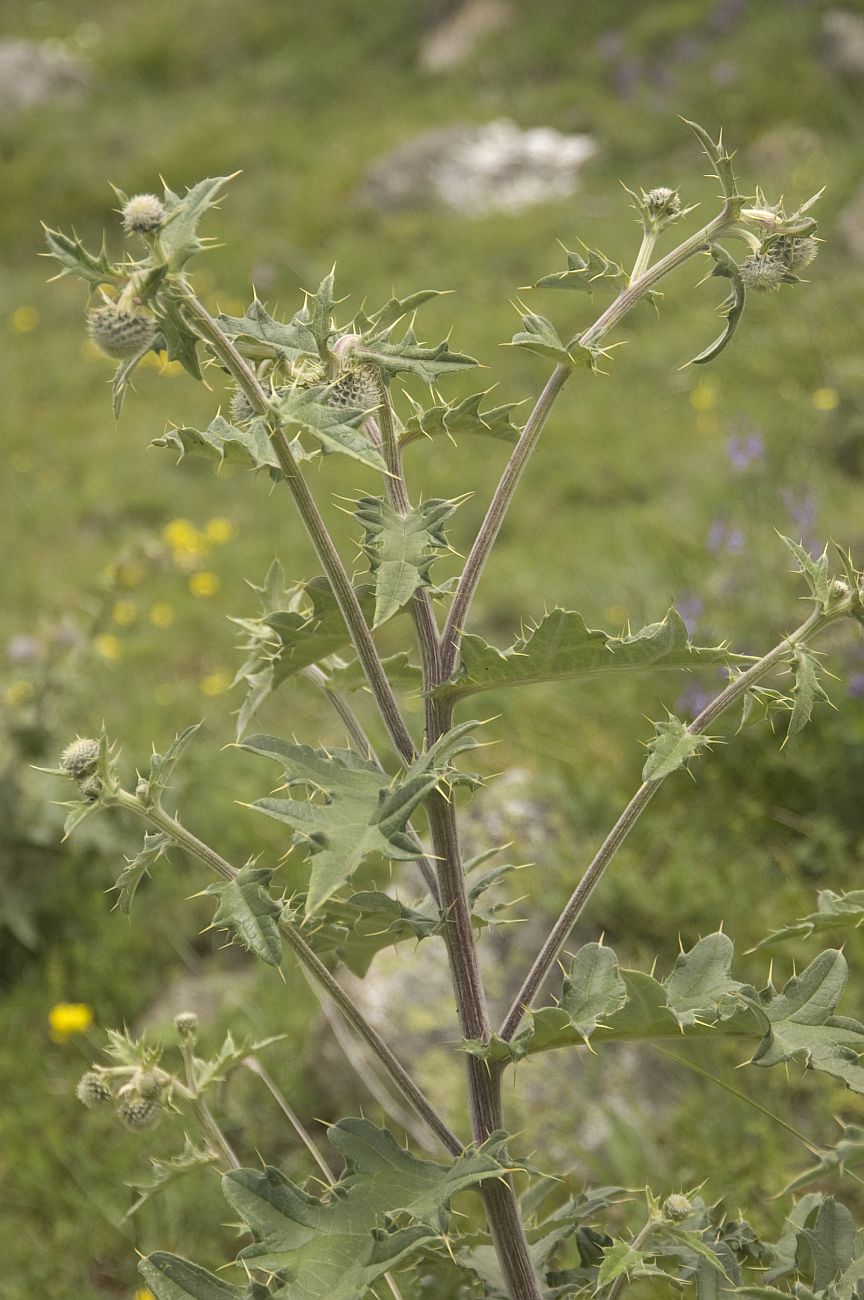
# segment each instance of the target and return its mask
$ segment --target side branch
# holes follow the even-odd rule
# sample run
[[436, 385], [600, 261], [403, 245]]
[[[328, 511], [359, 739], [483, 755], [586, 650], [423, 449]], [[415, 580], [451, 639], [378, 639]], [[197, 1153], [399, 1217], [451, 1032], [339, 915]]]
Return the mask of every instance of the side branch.
[[[602, 844], [576, 887], [542, 947], [516, 996], [499, 1032], [501, 1038], [508, 1041], [512, 1039], [554, 965], [572, 929], [612, 859], [665, 779], [661, 778], [642, 784], [629, 802]], [[780, 664], [790, 651], [806, 643], [830, 623], [843, 616], [845, 611], [826, 613], [815, 611], [800, 627], [734, 680], [690, 723], [687, 729], [691, 735], [704, 734], [716, 719], [758, 682]]]

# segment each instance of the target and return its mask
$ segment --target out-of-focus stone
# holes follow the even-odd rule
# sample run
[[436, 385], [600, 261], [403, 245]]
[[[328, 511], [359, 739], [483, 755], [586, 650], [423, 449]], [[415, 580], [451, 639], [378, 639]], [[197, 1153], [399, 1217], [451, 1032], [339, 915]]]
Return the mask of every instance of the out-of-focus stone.
[[843, 10], [832, 10], [823, 18], [823, 31], [826, 59], [832, 70], [853, 77], [860, 78], [864, 77], [864, 19], [861, 15]]
[[48, 103], [59, 102], [67, 103], [81, 98], [90, 87], [90, 74], [85, 64], [52, 45], [21, 39], [8, 38], [0, 41], [0, 117], [7, 117]]
[[425, 39], [420, 48], [419, 65], [423, 71], [434, 73], [448, 72], [465, 62], [484, 38], [505, 26], [512, 18], [512, 7], [503, 0], [467, 0], [455, 12], [446, 16]]
[[414, 138], [374, 165], [362, 186], [358, 197], [363, 203], [386, 210], [445, 206], [472, 218], [496, 212], [516, 212], [536, 204], [567, 197], [575, 191], [582, 166], [598, 151], [595, 140], [586, 134], [566, 135], [550, 127], [523, 129], [505, 118], [482, 125], [462, 125], [431, 131]]

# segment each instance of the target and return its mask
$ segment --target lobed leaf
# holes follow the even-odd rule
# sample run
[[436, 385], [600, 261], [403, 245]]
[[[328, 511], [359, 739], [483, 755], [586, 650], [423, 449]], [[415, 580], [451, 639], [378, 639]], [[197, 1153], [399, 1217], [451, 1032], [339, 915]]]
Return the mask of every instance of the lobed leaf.
[[511, 412], [516, 409], [515, 404], [507, 404], [481, 411], [480, 407], [486, 392], [470, 395], [451, 404], [435, 405], [425, 410], [416, 404], [398, 440], [403, 447], [420, 438], [445, 436], [453, 438], [463, 435], [490, 437], [507, 443], [516, 443], [520, 432], [511, 421]]
[[[282, 477], [282, 471], [265, 420], [256, 416], [243, 428], [233, 425], [221, 415], [216, 415], [206, 430], [201, 431], [188, 427], [169, 428], [162, 436], [153, 440], [152, 446], [177, 448], [180, 460], [186, 454], [198, 455], [218, 462], [219, 467], [226, 463], [243, 465], [256, 470], [267, 469], [274, 478]], [[295, 438], [291, 444], [292, 455], [299, 461], [310, 459], [310, 453], [306, 452], [299, 439]]]
[[864, 921], [864, 890], [854, 890], [838, 894], [830, 890], [822, 890], [817, 895], [817, 911], [809, 914], [793, 923], [773, 931], [755, 947], [754, 951], [791, 939], [808, 938], [815, 932], [847, 927], [858, 928]]
[[302, 355], [316, 355], [315, 341], [306, 323], [294, 319], [290, 322], [278, 321], [269, 314], [256, 297], [241, 318], [221, 314], [217, 319], [221, 329], [236, 344], [243, 355], [256, 360], [268, 359], [293, 361]]
[[104, 242], [98, 254], [94, 255], [87, 250], [76, 235], [68, 236], [62, 232], [44, 227], [45, 237], [50, 252], [46, 255], [54, 258], [59, 264], [61, 268], [58, 276], [75, 275], [95, 287], [105, 284], [122, 284], [125, 278], [121, 271], [114, 267], [108, 258]]
[[[781, 534], [777, 534], [793, 555], [798, 569], [803, 575], [813, 597], [824, 610], [830, 598], [830, 583], [827, 548], [815, 559], [804, 546]], [[853, 582], [852, 587], [856, 586], [858, 582]]]
[[799, 733], [810, 722], [815, 704], [821, 700], [831, 702], [819, 679], [819, 661], [815, 653], [803, 644], [794, 649], [793, 662], [794, 684], [792, 692], [793, 705], [787, 731], [786, 741]]
[[270, 893], [268, 887], [273, 874], [273, 870], [247, 865], [240, 870], [234, 880], [211, 884], [204, 892], [217, 898], [219, 902], [212, 923], [214, 927], [224, 927], [254, 955], [269, 965], [278, 966], [281, 960], [281, 940], [278, 923], [283, 907]]
[[207, 1270], [180, 1257], [164, 1252], [153, 1252], [139, 1262], [139, 1271], [157, 1300], [243, 1300], [243, 1293], [236, 1287], [218, 1278]]
[[165, 200], [166, 216], [159, 231], [159, 242], [172, 271], [181, 270], [192, 256], [205, 246], [197, 235], [198, 224], [207, 211], [214, 206], [221, 190], [233, 177], [207, 178], [196, 184], [181, 197], [165, 188]]
[[364, 528], [363, 548], [368, 557], [375, 582], [375, 611], [373, 627], [379, 627], [405, 605], [420, 587], [428, 585], [431, 566], [448, 544], [443, 527], [460, 502], [433, 498], [413, 507], [404, 516], [383, 498], [363, 497], [356, 503], [355, 516]]
[[149, 875], [152, 868], [174, 843], [170, 836], [163, 832], [148, 832], [144, 836], [144, 842], [142, 848], [134, 858], [128, 859], [112, 887], [119, 891], [116, 906], [122, 912], [126, 914], [130, 913], [136, 891], [144, 877]]
[[746, 303], [746, 291], [737, 263], [719, 244], [711, 243], [708, 250], [715, 263], [711, 275], [730, 279], [732, 286], [731, 294], [722, 305], [720, 310], [725, 319], [724, 328], [719, 336], [705, 349], [691, 360], [689, 364], [704, 364], [716, 358], [730, 342], [742, 318]]
[[482, 691], [555, 680], [589, 678], [608, 672], [650, 669], [688, 669], [706, 664], [727, 663], [733, 658], [725, 646], [703, 647], [691, 645], [683, 619], [671, 608], [661, 622], [650, 624], [633, 634], [618, 636], [588, 627], [580, 614], [558, 608], [546, 615], [539, 624], [504, 651], [497, 650], [479, 636], [467, 635], [462, 638], [460, 663], [455, 675], [434, 693], [439, 696], [456, 698]]
[[355, 357], [372, 362], [387, 376], [402, 374], [417, 376], [432, 387], [441, 376], [460, 372], [477, 364], [476, 360], [469, 356], [451, 351], [446, 340], [432, 346], [420, 344], [410, 329], [400, 341], [393, 341], [389, 336], [389, 331], [363, 341], [352, 353]]
[[201, 380], [202, 376], [197, 351], [199, 337], [190, 327], [183, 314], [180, 304], [167, 294], [162, 294], [153, 305], [165, 343], [169, 361], [179, 361], [185, 370], [196, 380]]
[[372, 468], [387, 473], [386, 464], [361, 427], [368, 414], [365, 410], [330, 405], [327, 401], [327, 386], [318, 385], [306, 388], [290, 387], [279, 391], [276, 405], [282, 424], [311, 434], [325, 453], [336, 452], [345, 454]]
[[649, 755], [644, 765], [642, 775], [644, 782], [659, 781], [684, 766], [687, 762], [711, 744], [710, 737], [693, 733], [687, 725], [672, 714], [665, 720], [654, 723], [655, 735], [647, 744]]
[[579, 345], [576, 339], [565, 345], [549, 320], [533, 312], [527, 311], [522, 316], [522, 330], [515, 333], [509, 346], [520, 347], [550, 359], [571, 369], [580, 366], [595, 368], [596, 354], [592, 351]]
[[600, 290], [618, 291], [629, 284], [629, 276], [622, 266], [606, 257], [603, 253], [582, 244], [582, 252], [564, 249], [567, 257], [567, 269], [544, 276], [533, 284], [533, 288], [555, 288], [574, 289], [590, 293]]

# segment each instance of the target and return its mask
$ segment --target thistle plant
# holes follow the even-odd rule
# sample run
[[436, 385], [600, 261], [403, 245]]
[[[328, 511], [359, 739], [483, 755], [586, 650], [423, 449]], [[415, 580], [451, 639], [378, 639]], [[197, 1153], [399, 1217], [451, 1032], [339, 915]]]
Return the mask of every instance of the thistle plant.
[[[282, 1098], [280, 1103], [327, 1179], [324, 1193], [302, 1189], [275, 1168], [243, 1168], [204, 1095], [237, 1055], [232, 1046], [208, 1064], [194, 1056], [195, 1017], [177, 1020], [182, 1073], [165, 1070], [158, 1052], [115, 1033], [108, 1044], [117, 1066], [92, 1065], [77, 1088], [85, 1106], [114, 1104], [127, 1126], [144, 1129], [173, 1108], [192, 1107], [205, 1143], [178, 1155], [175, 1172], [205, 1161], [222, 1168], [225, 1199], [250, 1231], [232, 1283], [177, 1255], [157, 1252], [141, 1260], [141, 1273], [157, 1299], [353, 1300], [370, 1294], [508, 1297], [517, 1300], [597, 1294], [613, 1300], [629, 1285], [693, 1289], [703, 1298], [732, 1294], [854, 1297], [864, 1293], [864, 1261], [850, 1211], [831, 1197], [810, 1192], [791, 1210], [783, 1237], [771, 1244], [692, 1189], [647, 1188], [641, 1225], [631, 1229], [622, 1188], [570, 1193], [566, 1179], [535, 1169], [508, 1131], [501, 1084], [518, 1061], [554, 1049], [600, 1048], [606, 1042], [737, 1038], [747, 1045], [754, 1070], [797, 1060], [864, 1094], [864, 1027], [837, 1011], [847, 974], [842, 951], [824, 950], [780, 990], [732, 976], [733, 943], [720, 929], [678, 955], [665, 978], [624, 968], [601, 940], [568, 952], [569, 937], [603, 875], [661, 785], [711, 750], [714, 726], [737, 706], [744, 720], [782, 722], [788, 739], [803, 730], [824, 693], [818, 639], [833, 623], [864, 621], [863, 578], [840, 547], [815, 557], [792, 538], [786, 542], [807, 587], [808, 617], [759, 657], [693, 643], [675, 609], [638, 631], [617, 634], [590, 627], [577, 612], [556, 608], [503, 650], [472, 630], [472, 602], [523, 473], [565, 388], [607, 367], [613, 333], [640, 302], [659, 305], [659, 287], [669, 273], [695, 259], [724, 284], [721, 333], [691, 361], [703, 366], [723, 353], [741, 323], [749, 291], [792, 292], [819, 249], [811, 198], [793, 211], [741, 191], [724, 143], [690, 122], [720, 186], [716, 212], [691, 232], [694, 208], [667, 185], [630, 193], [643, 233], [631, 270], [585, 245], [567, 253], [567, 267], [538, 279], [535, 289], [573, 290], [587, 323], [572, 333], [526, 307], [511, 343], [554, 365], [524, 424], [482, 392], [448, 402], [438, 389], [476, 364], [447, 341], [428, 345], [415, 335], [415, 312], [436, 294], [426, 290], [350, 316], [329, 274], [289, 320], [277, 319], [255, 297], [243, 316], [212, 315], [197, 296], [189, 265], [207, 247], [198, 227], [231, 178], [205, 179], [182, 195], [119, 197], [130, 252], [119, 260], [49, 229], [49, 255], [96, 294], [85, 321], [92, 341], [119, 361], [112, 387], [118, 415], [136, 367], [149, 352], [164, 353], [200, 383], [205, 371], [225, 382], [221, 404], [207, 428], [170, 427], [156, 445], [265, 473], [291, 497], [323, 571], [289, 583], [277, 562], [260, 587], [261, 615], [237, 619], [245, 640], [237, 746], [278, 766], [281, 789], [251, 807], [286, 828], [286, 845], [304, 861], [306, 887], [290, 895], [253, 849], [239, 868], [180, 821], [171, 805], [172, 773], [199, 726], [189, 726], [129, 782], [107, 734], [71, 741], [55, 771], [78, 784], [67, 827], [111, 806], [144, 823], [144, 845], [117, 878], [118, 906], [128, 912], [140, 882], [177, 848], [216, 878], [204, 888], [215, 901], [213, 922], [269, 967], [281, 966], [285, 949], [373, 1056], [390, 1086], [425, 1128], [439, 1155], [423, 1159], [366, 1119], [344, 1118], [328, 1131], [338, 1178]], [[727, 684], [689, 723], [671, 714], [655, 722], [639, 787], [586, 866], [528, 970], [514, 974], [510, 1009], [499, 1026], [490, 1017], [477, 949], [499, 912], [485, 894], [506, 872], [490, 851], [463, 861], [459, 810], [482, 783], [470, 770], [470, 754], [495, 727], [480, 708], [484, 692], [640, 670], [690, 671], [720, 665]], [[420, 963], [432, 935], [446, 944], [460, 1033], [470, 1131], [453, 1128], [339, 980], [342, 967], [363, 976], [381, 950], [409, 939]], [[435, 581], [460, 501], [422, 497], [406, 473], [412, 443], [446, 437], [480, 439], [508, 454], [500, 479], [456, 581]], [[313, 496], [306, 466], [328, 455], [345, 456], [381, 482], [376, 495], [362, 488], [353, 511], [369, 573], [355, 583]], [[332, 706], [348, 743], [335, 749], [248, 731], [287, 678], [300, 676]], [[817, 915], [767, 937], [766, 944], [861, 920], [862, 897], [832, 895]], [[404, 614], [406, 648], [382, 658], [377, 629]], [[844, 1154], [824, 1153], [800, 1186], [842, 1165], [858, 1138], [844, 1134]], [[384, 861], [394, 865], [392, 888], [370, 887], [370, 870]], [[410, 725], [405, 698], [422, 698], [423, 728]], [[400, 391], [400, 378], [427, 384], [428, 401]], [[275, 1088], [255, 1057], [244, 1062]]]

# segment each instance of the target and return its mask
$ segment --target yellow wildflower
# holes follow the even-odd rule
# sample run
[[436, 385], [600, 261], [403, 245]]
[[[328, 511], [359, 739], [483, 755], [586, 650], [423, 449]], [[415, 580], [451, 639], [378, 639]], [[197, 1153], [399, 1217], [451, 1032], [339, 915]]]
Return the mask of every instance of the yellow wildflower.
[[234, 531], [233, 525], [230, 519], [223, 517], [214, 517], [205, 524], [204, 535], [207, 541], [213, 544], [223, 544], [230, 540]]
[[218, 696], [228, 690], [232, 682], [232, 675], [222, 670], [217, 670], [200, 679], [199, 686], [201, 693], [207, 696]]
[[153, 604], [149, 611], [149, 618], [152, 624], [157, 628], [164, 629], [170, 626], [173, 622], [175, 618], [175, 612], [173, 606], [164, 600]]
[[114, 605], [112, 612], [112, 617], [114, 622], [121, 626], [129, 626], [135, 622], [138, 612], [137, 606], [134, 601], [126, 599], [117, 601]]
[[828, 412], [836, 409], [840, 401], [840, 396], [837, 390], [832, 387], [821, 387], [814, 391], [811, 398], [812, 404], [818, 411]]
[[40, 321], [40, 315], [37, 309], [31, 305], [22, 305], [13, 311], [10, 318], [11, 329], [16, 333], [29, 333], [36, 329]]
[[35, 692], [33, 686], [29, 681], [22, 680], [14, 683], [8, 687], [4, 694], [4, 701], [8, 706], [13, 707], [29, 702], [33, 697]]
[[692, 408], [699, 413], [704, 413], [709, 411], [715, 406], [717, 398], [717, 385], [713, 383], [703, 381], [697, 384], [691, 391], [689, 395], [689, 401]]
[[199, 530], [190, 520], [183, 518], [175, 518], [165, 525], [162, 531], [163, 540], [173, 549], [190, 549], [200, 545], [200, 537]]
[[219, 591], [221, 583], [217, 574], [207, 570], [194, 573], [190, 576], [188, 585], [192, 595], [200, 597], [210, 597]]
[[86, 1032], [92, 1026], [94, 1017], [92, 1007], [83, 1003], [62, 1003], [55, 1004], [51, 1009], [48, 1016], [51, 1038], [57, 1042], [64, 1042], [73, 1035]]
[[119, 638], [112, 634], [100, 634], [94, 638], [93, 644], [96, 651], [100, 656], [108, 660], [118, 660], [122, 655], [123, 651], [123, 647]]

